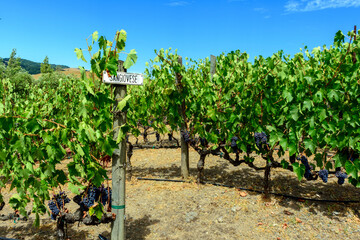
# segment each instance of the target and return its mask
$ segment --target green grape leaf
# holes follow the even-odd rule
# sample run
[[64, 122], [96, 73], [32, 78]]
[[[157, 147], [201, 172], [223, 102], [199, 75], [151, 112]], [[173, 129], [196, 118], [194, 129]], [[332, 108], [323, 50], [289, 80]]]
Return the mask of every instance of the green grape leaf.
[[335, 35], [334, 40], [334, 45], [336, 46], [340, 46], [342, 42], [343, 43], [345, 40], [345, 36], [340, 29]]
[[305, 167], [302, 163], [300, 166], [300, 164], [296, 162], [297, 163], [294, 163], [292, 164], [293, 168], [293, 170], [296, 174], [299, 180], [300, 181], [303, 177], [305, 173]]
[[316, 147], [316, 146], [311, 139], [305, 139], [304, 141], [305, 149], [307, 149], [311, 151], [311, 153], [315, 153]]
[[128, 54], [126, 59], [124, 63], [124, 67], [127, 69], [129, 69], [132, 65], [136, 63], [137, 59], [137, 51], [136, 53], [135, 49], [132, 49]]
[[116, 143], [118, 144], [125, 139], [126, 134], [127, 134], [130, 129], [130, 126], [125, 124], [121, 126], [119, 130], [119, 132]]
[[95, 31], [92, 35], [92, 44], [94, 44], [94, 41], [95, 43], [98, 39], [98, 31]]
[[80, 187], [78, 185], [74, 185], [74, 184], [70, 182], [69, 184], [68, 182], [68, 187], [71, 192], [78, 195], [80, 194], [80, 190], [79, 192]]
[[351, 161], [347, 161], [346, 160], [345, 167], [347, 174], [351, 175], [354, 179], [358, 179], [358, 171], [357, 167], [350, 162]]
[[117, 74], [118, 66], [118, 61], [117, 59], [112, 57], [111, 59], [110, 57], [106, 64], [105, 68], [108, 70], [109, 70], [110, 74], [111, 75], [115, 76]]
[[80, 59], [84, 61], [85, 62], [87, 62], [83, 54], [83, 53], [82, 49], [76, 48], [75, 48], [74, 52], [76, 53], [77, 59]]
[[132, 96], [128, 94], [128, 95], [119, 102], [117, 108], [119, 111], [123, 111], [123, 110], [127, 105], [131, 97]]

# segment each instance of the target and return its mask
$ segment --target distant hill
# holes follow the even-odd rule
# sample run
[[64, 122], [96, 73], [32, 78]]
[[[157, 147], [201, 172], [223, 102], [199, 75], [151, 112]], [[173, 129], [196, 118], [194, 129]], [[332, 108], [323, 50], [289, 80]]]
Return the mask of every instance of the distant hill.
[[[41, 65], [41, 63], [39, 63], [24, 59], [20, 59], [20, 64], [22, 68], [26, 70], [29, 74], [37, 74], [41, 73], [40, 69]], [[50, 64], [52, 68], [58, 70], [62, 70], [70, 67], [67, 66], [65, 65], [62, 65]], [[4, 62], [6, 66], [9, 59], [10, 58], [3, 58], [3, 62]]]
[[[81, 72], [80, 69], [74, 68], [65, 68], [61, 70], [61, 74], [62, 73], [66, 75], [72, 75], [78, 78], [82, 77], [81, 76]], [[42, 74], [40, 73], [38, 74], [33, 74], [34, 79], [39, 79]], [[85, 71], [87, 72], [87, 76], [90, 78], [91, 76], [89, 72], [90, 71]]]

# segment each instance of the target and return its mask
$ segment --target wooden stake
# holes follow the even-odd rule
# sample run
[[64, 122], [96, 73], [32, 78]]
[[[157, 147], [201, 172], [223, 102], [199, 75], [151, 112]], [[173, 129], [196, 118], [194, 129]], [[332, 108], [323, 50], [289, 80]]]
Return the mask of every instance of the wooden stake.
[[216, 56], [212, 55], [210, 55], [210, 70], [211, 78], [212, 80], [214, 73], [215, 75], [216, 69]]
[[[353, 53], [353, 57], [352, 55], [353, 59], [353, 64], [355, 64], [357, 62], [355, 50]], [[354, 26], [354, 30], [355, 36], [354, 37], [354, 41], [356, 41], [357, 29], [356, 25]]]
[[[126, 164], [126, 139], [124, 138], [118, 145], [119, 148], [114, 151], [112, 158], [112, 211], [116, 216], [115, 222], [112, 222], [111, 229], [111, 240], [126, 240], [125, 221], [125, 198]], [[127, 85], [115, 85], [114, 96], [116, 100], [113, 111], [114, 113], [114, 123], [113, 121], [114, 134], [113, 138], [116, 142], [120, 130], [120, 126], [126, 123], [126, 111], [118, 112], [117, 107], [118, 103], [126, 96], [127, 92]], [[119, 65], [118, 70], [121, 72], [126, 72], [123, 66], [123, 61], [119, 61]]]

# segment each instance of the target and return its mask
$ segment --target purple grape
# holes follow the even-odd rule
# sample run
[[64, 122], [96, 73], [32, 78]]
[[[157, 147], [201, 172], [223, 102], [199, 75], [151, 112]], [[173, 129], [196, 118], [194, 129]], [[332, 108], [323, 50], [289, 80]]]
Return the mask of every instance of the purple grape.
[[81, 194], [74, 197], [73, 200], [79, 205], [83, 212], [84, 211], [88, 211], [90, 207], [92, 207], [93, 206], [95, 202], [100, 202], [104, 205], [106, 205], [108, 201], [111, 206], [111, 196], [112, 192], [110, 187], [109, 189], [110, 191], [110, 195], [108, 192], [108, 188], [104, 187], [104, 185], [103, 185], [98, 188], [95, 186], [90, 186], [86, 192], [81, 193]]
[[231, 147], [234, 153], [238, 152], [236, 151], [238, 150], [236, 141], [238, 140], [238, 137], [235, 136], [231, 138]]
[[51, 199], [48, 203], [49, 208], [51, 212], [51, 219], [55, 220], [57, 216], [60, 212], [60, 208], [61, 210], [64, 206], [63, 205], [70, 202], [70, 200], [65, 193], [66, 192], [60, 192], [60, 193], [53, 196], [52, 201]]
[[265, 132], [260, 132], [262, 133], [256, 133], [254, 134], [256, 145], [257, 146], [259, 150], [263, 150], [262, 149], [263, 144], [268, 145], [267, 138], [267, 136]]
[[343, 173], [339, 171], [336, 171], [335, 175], [338, 179], [338, 184], [340, 185], [344, 184], [345, 180], [345, 178], [346, 178], [348, 177], [346, 173]]
[[328, 170], [326, 169], [322, 169], [324, 170], [320, 170], [318, 174], [320, 178], [321, 178], [324, 183], [327, 183], [328, 179]]
[[302, 161], [301, 162], [305, 167], [305, 172], [304, 177], [308, 180], [312, 180], [313, 178], [313, 176], [311, 172], [312, 167], [309, 165], [308, 160], [305, 156], [303, 156], [300, 158], [297, 159]]
[[188, 131], [181, 131], [181, 133], [184, 139], [185, 143], [186, 143], [190, 142], [190, 135]]

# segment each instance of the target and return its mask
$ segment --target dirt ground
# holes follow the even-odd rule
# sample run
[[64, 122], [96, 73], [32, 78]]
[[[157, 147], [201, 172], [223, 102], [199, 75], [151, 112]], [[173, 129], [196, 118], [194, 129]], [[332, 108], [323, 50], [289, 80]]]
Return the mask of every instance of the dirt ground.
[[[126, 182], [126, 230], [127, 239], [136, 240], [162, 239], [167, 240], [180, 239], [184, 240], [205, 239], [211, 240], [228, 239], [302, 239], [360, 239], [360, 203], [347, 204], [327, 202], [303, 201], [289, 198], [272, 196], [269, 200], [265, 200], [261, 194], [237, 189], [215, 186], [209, 184], [198, 186], [195, 182], [195, 177], [197, 173], [196, 166], [199, 157], [196, 152], [190, 150], [190, 170], [192, 182], [188, 183], [164, 182], [139, 180], [135, 178], [140, 177], [171, 179], [180, 179], [180, 149], [135, 149], [132, 159], [133, 169], [133, 180]], [[298, 181], [295, 174], [281, 169], [273, 169], [271, 173], [272, 191], [278, 193], [316, 199], [341, 200], [353, 200], [360, 201], [360, 190], [347, 183], [341, 186], [336, 183], [337, 177], [330, 177], [329, 182], [325, 184], [321, 180], [313, 181]], [[263, 190], [263, 171], [258, 172], [244, 165], [234, 167], [219, 157], [211, 156], [206, 159], [205, 168], [205, 176], [207, 181], [215, 182], [245, 188]], [[42, 216], [40, 228], [32, 227], [34, 216], [30, 216], [29, 221], [0, 221], [0, 237], [31, 240], [46, 239], [56, 239], [55, 232], [56, 224], [48, 215]], [[99, 233], [110, 239], [111, 224], [102, 224], [98, 226], [86, 226], [82, 224], [73, 224], [68, 226], [68, 234], [71, 240], [98, 239]], [[0, 214], [7, 214], [12, 211], [7, 204]], [[77, 205], [72, 202], [66, 205], [70, 209], [76, 209]], [[9, 200], [10, 194], [5, 194], [5, 201]], [[255, 163], [261, 165], [262, 161], [256, 159]], [[71, 191], [66, 191], [72, 199]]]

